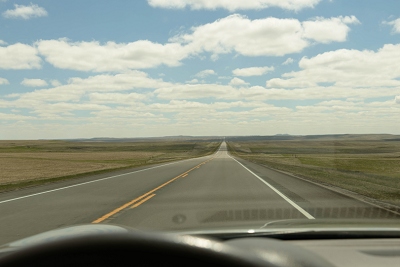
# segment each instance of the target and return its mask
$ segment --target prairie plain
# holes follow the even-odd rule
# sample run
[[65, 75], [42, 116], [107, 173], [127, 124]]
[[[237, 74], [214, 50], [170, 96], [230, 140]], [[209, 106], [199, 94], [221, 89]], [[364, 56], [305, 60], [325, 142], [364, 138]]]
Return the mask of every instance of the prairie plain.
[[122, 142], [98, 142], [64, 141], [0, 141], [0, 191], [6, 191], [28, 186], [80, 177], [84, 175], [104, 172], [127, 168], [133, 168], [153, 164], [179, 160], [208, 155], [214, 152], [218, 147], [220, 142], [213, 140], [200, 140], [196, 141], [190, 140], [183, 141], [157, 140], [158, 141]]
[[229, 149], [233, 155], [279, 170], [319, 183], [344, 189], [377, 201], [400, 207], [400, 139], [395, 136], [379, 135], [364, 135], [356, 136], [347, 135], [338, 137], [294, 138], [287, 138], [290, 140], [234, 140], [228, 143]]

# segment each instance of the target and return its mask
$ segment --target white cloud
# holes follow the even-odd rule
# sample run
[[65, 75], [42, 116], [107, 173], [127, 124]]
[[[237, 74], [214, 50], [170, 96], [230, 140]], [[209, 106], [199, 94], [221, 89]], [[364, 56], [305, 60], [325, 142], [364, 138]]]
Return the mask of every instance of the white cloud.
[[23, 94], [17, 95], [18, 99], [14, 102], [17, 108], [21, 105], [26, 108], [28, 106], [34, 108], [41, 106], [46, 102], [80, 101], [83, 96], [90, 93], [109, 93], [119, 91], [126, 91], [138, 89], [151, 89], [171, 86], [171, 84], [158, 80], [150, 78], [146, 73], [138, 71], [130, 71], [125, 73], [113, 75], [98, 75], [85, 78], [73, 78], [69, 79], [68, 84], [57, 86], [53, 88], [37, 90]]
[[[152, 88], [170, 87], [171, 84], [155, 79], [149, 78], [147, 74], [139, 71], [130, 71], [126, 73], [114, 75], [99, 75], [86, 78], [70, 78], [67, 84], [58, 86], [53, 88], [35, 90], [31, 92], [10, 95], [6, 98], [0, 100], [0, 108], [18, 108], [28, 109], [31, 114], [36, 114], [39, 119], [63, 120], [67, 120], [75, 118], [74, 111], [79, 110], [86, 110], [91, 112], [90, 117], [95, 118], [97, 115], [93, 112], [114, 109], [122, 105], [131, 107], [137, 109], [137, 112], [142, 112], [143, 105], [140, 101], [145, 101], [148, 97], [152, 97]], [[88, 120], [88, 117], [83, 116], [78, 119], [83, 121]], [[134, 92], [134, 90], [144, 90], [145, 88], [149, 92]], [[107, 105], [113, 105], [111, 108]], [[115, 117], [116, 121], [119, 118]]]
[[210, 97], [219, 98], [219, 99], [228, 97], [235, 93], [235, 89], [230, 86], [214, 84], [176, 84], [156, 89], [154, 93], [156, 94], [158, 98], [165, 99], [198, 99]]
[[7, 79], [3, 78], [0, 77], [0, 85], [4, 85], [9, 84], [9, 81]]
[[210, 58], [212, 61], [217, 61], [219, 59], [219, 55], [217, 54], [212, 54]]
[[58, 40], [42, 40], [37, 42], [37, 46], [40, 54], [44, 56], [46, 60], [57, 68], [99, 72], [114, 71], [125, 71], [131, 69], [139, 69], [156, 67], [163, 64], [169, 66], [177, 66], [181, 64], [180, 61], [189, 55], [180, 44], [170, 43], [164, 45], [144, 40], [128, 43], [122, 43], [108, 42], [104, 44], [95, 41], [89, 42], [71, 42], [65, 39]]
[[91, 103], [102, 104], [122, 104], [127, 105], [125, 104], [131, 105], [144, 100], [147, 98], [145, 95], [137, 93], [126, 93], [128, 94], [120, 93], [90, 93], [89, 96]]
[[[378, 93], [386, 87], [393, 87], [392, 91], [400, 87], [400, 65], [397, 63], [400, 62], [400, 44], [395, 45], [387, 44], [377, 51], [363, 50], [365, 51], [342, 49], [328, 52], [320, 54], [312, 58], [302, 58], [299, 63], [300, 71], [287, 73], [281, 76], [284, 78], [277, 78], [267, 81], [267, 87], [274, 88], [278, 88], [297, 87], [302, 88], [319, 86], [331, 86], [353, 88], [363, 88], [375, 90]], [[380, 88], [379, 90], [373, 88]]]
[[229, 83], [230, 85], [235, 86], [245, 86], [250, 84], [248, 83], [243, 80], [236, 77], [234, 77]]
[[7, 45], [7, 42], [6, 42], [2, 40], [0, 40], [0, 45]]
[[188, 114], [196, 118], [200, 117], [204, 112], [211, 113], [216, 117], [220, 115], [216, 111], [227, 110], [238, 107], [245, 108], [255, 108], [271, 106], [261, 102], [246, 102], [242, 101], [226, 102], [224, 101], [212, 103], [205, 103], [193, 101], [183, 100], [172, 100], [167, 103], [157, 103], [151, 104], [144, 108], [147, 110], [162, 112], [180, 112], [179, 117], [183, 117]]
[[342, 42], [346, 41], [348, 33], [350, 29], [347, 24], [358, 24], [360, 23], [355, 16], [348, 16], [344, 17], [340, 16], [340, 17], [328, 18], [317, 17], [314, 21], [306, 21], [302, 23], [304, 30], [304, 36], [309, 39], [312, 39], [320, 43]]
[[276, 56], [280, 56], [291, 53], [296, 53], [301, 51], [308, 46], [308, 42], [302, 38], [302, 27], [300, 22], [295, 19], [286, 19], [270, 18], [255, 20], [251, 20], [241, 15], [235, 14], [208, 24], [192, 28], [192, 34], [184, 34], [173, 37], [170, 41], [179, 42], [186, 45], [193, 53], [209, 52], [215, 55], [236, 52], [242, 55], [249, 56], [266, 56], [271, 55]]
[[[219, 54], [226, 54], [234, 52], [246, 56], [282, 56], [288, 54], [301, 52], [302, 50], [310, 45], [309, 39], [324, 43], [335, 41], [345, 41], [349, 28], [346, 24], [355, 23], [356, 17], [342, 17], [326, 19], [319, 18], [312, 21], [306, 21], [302, 23], [296, 19], [283, 19], [268, 17], [270, 18], [251, 20], [242, 15], [234, 14], [211, 23], [192, 28], [190, 33], [178, 35], [170, 39], [170, 42], [180, 42], [191, 54], [198, 54], [204, 52], [209, 52], [212, 54], [211, 58], [217, 58]], [[326, 33], [321, 33], [320, 28], [325, 25], [330, 27], [329, 31], [325, 30]]]
[[186, 83], [191, 84], [195, 84], [199, 83], [199, 80], [197, 79], [191, 79], [193, 80], [186, 81]]
[[[327, 88], [321, 87], [297, 89], [268, 89], [260, 86], [236, 88], [230, 85], [202, 84], [191, 85], [185, 84], [171, 84], [149, 79], [146, 74], [139, 72], [130, 74], [112, 75], [100, 75], [84, 79], [71, 79], [69, 84], [56, 88], [39, 90], [35, 92], [15, 95], [16, 100], [5, 101], [0, 99], [0, 108], [8, 105], [17, 108], [30, 108], [31, 118], [26, 121], [54, 120], [69, 121], [66, 125], [40, 124], [42, 128], [63, 128], [65, 132], [74, 132], [77, 127], [74, 123], [78, 122], [86, 127], [84, 131], [80, 128], [79, 134], [84, 133], [90, 137], [102, 135], [117, 136], [132, 136], [133, 131], [136, 136], [154, 135], [154, 131], [159, 135], [188, 134], [207, 135], [216, 134], [225, 135], [231, 132], [238, 134], [267, 134], [264, 130], [274, 128], [268, 134], [283, 132], [299, 134], [332, 133], [332, 129], [336, 132], [346, 132], [357, 127], [357, 132], [370, 132], [377, 129], [389, 132], [398, 131], [395, 127], [400, 109], [400, 105], [396, 105], [393, 100], [388, 101], [367, 103], [355, 100], [331, 100], [335, 98], [355, 98], [373, 93], [377, 96], [391, 95], [396, 94], [400, 99], [400, 91], [389, 88], [381, 90], [331, 87]], [[314, 105], [300, 105], [295, 108], [271, 105], [262, 101], [274, 99], [327, 99]], [[152, 84], [152, 88], [158, 88], [154, 92], [144, 93], [134, 92], [136, 83]], [[5, 136], [16, 130], [17, 126], [13, 123], [13, 129], [1, 126]], [[86, 110], [89, 115], [77, 118], [73, 113], [79, 110]], [[219, 100], [211, 103], [189, 99], [199, 99], [213, 97]], [[25, 122], [18, 132], [29, 129], [35, 129]], [[13, 121], [12, 117], [5, 113], [4, 118]], [[198, 132], [213, 127], [212, 132]], [[63, 136], [63, 130], [52, 138]], [[318, 121], [318, 127], [314, 127], [312, 121]], [[105, 126], [113, 124], [112, 130]], [[213, 132], [220, 129], [227, 132]], [[42, 134], [50, 134], [37, 129]], [[145, 132], [137, 133], [140, 128]], [[136, 80], [129, 78], [136, 75]]]
[[165, 104], [163, 103], [155, 103], [151, 104], [146, 108], [153, 110], [164, 112], [181, 112], [185, 110], [186, 110], [187, 113], [189, 110], [195, 110], [208, 109], [212, 107], [209, 104], [203, 103], [184, 100], [171, 100], [170, 102]]
[[110, 107], [105, 106], [92, 103], [75, 103], [59, 102], [57, 103], [47, 103], [43, 106], [39, 108], [34, 112], [37, 113], [54, 113], [69, 112], [77, 110], [101, 110], [110, 109]]
[[0, 47], [0, 69], [37, 69], [41, 67], [41, 59], [38, 55], [36, 48], [25, 44], [18, 43], [4, 47]]
[[56, 80], [52, 80], [50, 81], [52, 86], [57, 87], [62, 85], [60, 81]]
[[[324, 43], [346, 40], [349, 29], [348, 24], [359, 22], [354, 16], [333, 18], [328, 19], [318, 18], [312, 21], [301, 22], [296, 19], [290, 19], [268, 18], [253, 20], [241, 15], [235, 14], [211, 23], [192, 28], [191, 33], [180, 34], [169, 39], [169, 43], [163, 44], [156, 43], [146, 40], [141, 40], [129, 43], [122, 43], [108, 42], [103, 44], [97, 41], [85, 42], [73, 42], [66, 39], [50, 40], [41, 40], [35, 43], [38, 51], [49, 63], [58, 68], [82, 71], [107, 72], [111, 71], [118, 72], [134, 69], [152, 68], [162, 65], [171, 66], [179, 66], [182, 60], [190, 56], [198, 55], [204, 52], [210, 52], [212, 60], [217, 60], [219, 54], [237, 53], [246, 56], [282, 56], [288, 54], [300, 52], [310, 45], [309, 39]], [[38, 62], [35, 66], [40, 66], [40, 58], [37, 57], [35, 47], [25, 46], [31, 49]], [[207, 75], [216, 74], [211, 69], [197, 75]], [[329, 31], [324, 28], [329, 26]]]
[[200, 9], [206, 9], [213, 10], [221, 8], [222, 9], [226, 9], [230, 11], [240, 10], [244, 10], [257, 9], [255, 10], [263, 9], [271, 7], [276, 7], [289, 10], [293, 10], [297, 11], [306, 8], [312, 8], [322, 0], [231, 0], [233, 1], [225, 0], [148, 0], [148, 2], [151, 6], [156, 7], [176, 9], [182, 9], [188, 7], [195, 10]]
[[241, 79], [233, 81], [230, 85], [210, 84], [173, 84], [166, 87], [161, 87], [153, 92], [159, 99], [195, 99], [212, 98], [224, 100], [255, 100], [259, 101], [276, 100], [297, 100], [320, 99], [346, 99], [355, 98], [362, 99], [380, 97], [391, 97], [400, 94], [400, 87], [396, 88], [379, 88], [379, 91], [375, 88], [357, 88], [334, 86], [327, 87], [319, 86], [310, 86], [302, 88], [287, 89], [285, 88], [267, 88], [259, 86], [249, 86]]
[[217, 74], [214, 70], [208, 69], [206, 70], [205, 70], [198, 72], [195, 76], [200, 78], [204, 78], [211, 75], [215, 75]]
[[244, 77], [253, 76], [260, 76], [272, 71], [274, 71], [274, 67], [252, 67], [248, 68], [243, 68], [239, 69], [239, 68], [232, 71], [233, 74], [237, 76], [246, 76]]
[[23, 120], [31, 121], [36, 119], [35, 117], [31, 116], [27, 116], [15, 114], [11, 114], [3, 113], [0, 112], [0, 120], [5, 121], [5, 120], [20, 121], [20, 120], [25, 121]]
[[400, 104], [400, 95], [399, 95], [395, 97], [395, 102], [396, 104]]
[[293, 63], [295, 61], [291, 58], [289, 58], [283, 62], [282, 65], [288, 65]]
[[392, 21], [387, 22], [385, 21], [382, 23], [393, 26], [392, 31], [394, 33], [400, 33], [400, 18], [397, 19]]
[[11, 10], [7, 10], [3, 13], [3, 17], [8, 18], [21, 18], [26, 20], [32, 18], [39, 17], [43, 17], [48, 15], [47, 11], [42, 7], [37, 6], [39, 5], [33, 4], [32, 3], [28, 6], [21, 5], [15, 4], [14, 6], [15, 8]]
[[7, 98], [15, 98], [21, 96], [21, 94], [17, 93], [11, 93], [13, 94], [8, 94], [3, 97]]
[[43, 87], [48, 85], [46, 81], [41, 79], [26, 79], [26, 78], [21, 82], [21, 86], [22, 85], [30, 87]]

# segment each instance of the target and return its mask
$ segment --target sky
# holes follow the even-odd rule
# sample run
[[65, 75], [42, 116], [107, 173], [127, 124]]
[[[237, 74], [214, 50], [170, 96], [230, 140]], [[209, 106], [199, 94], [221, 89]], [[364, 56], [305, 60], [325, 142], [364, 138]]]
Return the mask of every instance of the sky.
[[299, 135], [322, 134], [364, 134], [377, 133], [400, 134], [400, 1], [396, 0], [176, 0], [84, 0], [38, 0], [22, 1], [0, 0], [0, 139], [59, 139], [105, 137], [141, 137], [187, 135], [201, 136], [264, 135], [287, 134]]

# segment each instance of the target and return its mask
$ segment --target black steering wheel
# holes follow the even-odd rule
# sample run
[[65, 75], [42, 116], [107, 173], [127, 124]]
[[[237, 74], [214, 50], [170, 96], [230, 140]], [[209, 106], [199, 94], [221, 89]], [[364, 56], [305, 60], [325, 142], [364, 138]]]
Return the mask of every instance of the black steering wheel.
[[216, 241], [197, 237], [147, 233], [137, 231], [137, 232], [88, 235], [68, 238], [48, 242], [23, 248], [7, 255], [0, 259], [0, 267], [23, 266], [221, 266], [242, 267], [278, 266], [247, 251], [242, 250]]

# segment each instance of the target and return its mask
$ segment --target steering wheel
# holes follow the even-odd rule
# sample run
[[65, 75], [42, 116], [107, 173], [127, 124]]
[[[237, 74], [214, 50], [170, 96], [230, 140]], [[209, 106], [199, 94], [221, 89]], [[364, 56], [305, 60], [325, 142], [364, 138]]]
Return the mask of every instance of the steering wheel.
[[7, 255], [0, 259], [0, 267], [43, 266], [164, 266], [204, 266], [259, 267], [263, 266], [280, 267], [265, 259], [262, 259], [255, 254], [212, 240], [197, 237], [147, 233], [137, 231], [126, 233], [107, 233], [74, 237], [52, 241], [23, 248]]

